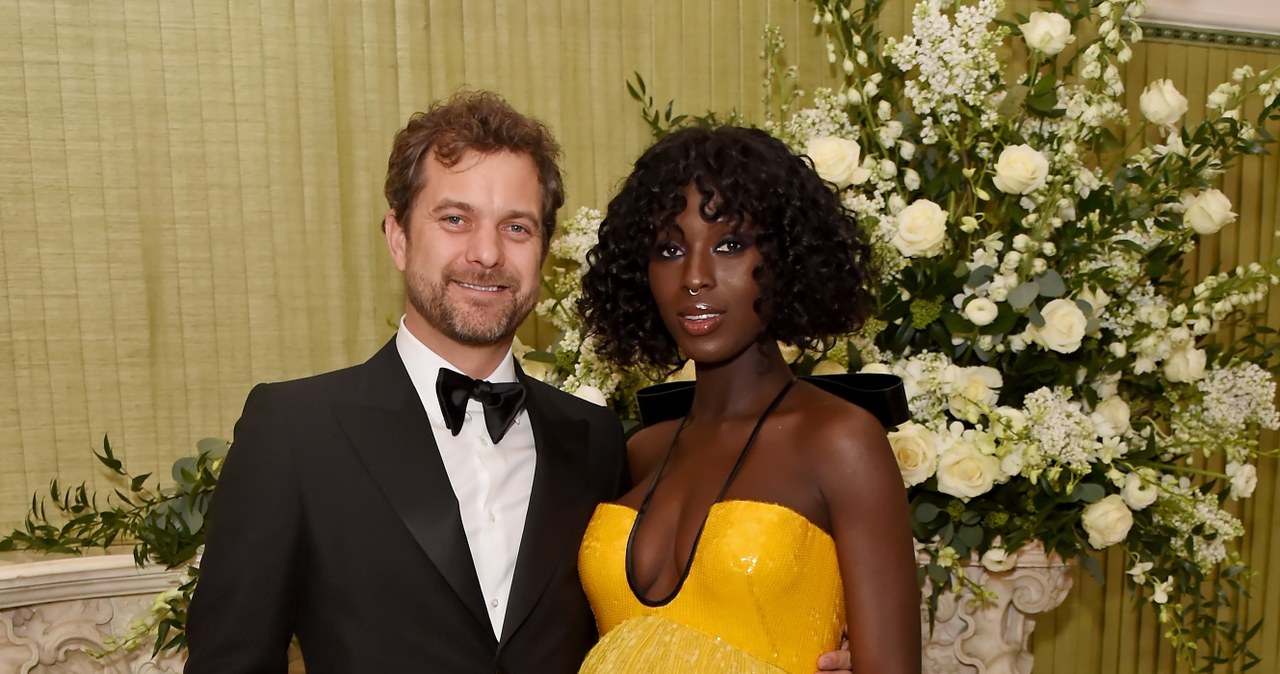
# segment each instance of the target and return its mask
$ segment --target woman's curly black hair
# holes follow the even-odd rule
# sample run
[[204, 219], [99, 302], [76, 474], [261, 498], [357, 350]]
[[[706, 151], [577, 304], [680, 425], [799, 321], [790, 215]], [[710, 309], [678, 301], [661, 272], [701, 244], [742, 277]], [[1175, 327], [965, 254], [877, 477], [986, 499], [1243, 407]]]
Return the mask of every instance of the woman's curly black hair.
[[717, 128], [688, 128], [671, 133], [648, 149], [636, 162], [632, 172], [610, 204], [599, 230], [599, 240], [588, 254], [582, 296], [576, 305], [600, 355], [621, 366], [678, 367], [684, 360], [659, 315], [649, 286], [648, 265], [659, 231], [670, 227], [686, 206], [685, 189], [692, 183], [701, 195], [702, 216], [708, 221], [720, 219], [752, 230], [763, 260], [754, 273], [762, 294], [756, 305], [768, 338], [806, 347], [818, 340], [852, 331], [866, 320], [870, 306], [870, 252], [852, 216], [829, 185], [817, 175], [809, 158], [793, 154], [781, 141], [758, 129], [725, 126]]

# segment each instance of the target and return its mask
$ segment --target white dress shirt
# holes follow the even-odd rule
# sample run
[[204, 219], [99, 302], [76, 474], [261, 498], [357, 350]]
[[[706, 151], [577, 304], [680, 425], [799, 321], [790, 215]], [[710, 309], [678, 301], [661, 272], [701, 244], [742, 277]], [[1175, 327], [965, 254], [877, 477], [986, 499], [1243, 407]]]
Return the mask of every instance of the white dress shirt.
[[[473, 399], [469, 401], [460, 435], [454, 436], [445, 423], [436, 392], [436, 383], [440, 367], [462, 372], [424, 345], [406, 329], [402, 317], [396, 339], [396, 346], [427, 414], [439, 452], [458, 503], [463, 526], [495, 636], [500, 639], [532, 487], [536, 461], [534, 438], [527, 411], [522, 411], [500, 442], [495, 445], [488, 435], [481, 403]], [[496, 370], [483, 379], [493, 382], [513, 382], [517, 380], [513, 357], [508, 353]]]

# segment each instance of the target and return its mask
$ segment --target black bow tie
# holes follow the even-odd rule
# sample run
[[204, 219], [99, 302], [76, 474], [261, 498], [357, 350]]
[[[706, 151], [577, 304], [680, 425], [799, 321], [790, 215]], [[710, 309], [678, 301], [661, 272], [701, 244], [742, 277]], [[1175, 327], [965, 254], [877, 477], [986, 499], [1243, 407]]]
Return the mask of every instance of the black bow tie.
[[455, 437], [460, 433], [464, 420], [468, 400], [473, 398], [482, 403], [487, 430], [494, 444], [498, 443], [517, 418], [523, 408], [525, 388], [520, 382], [496, 383], [473, 379], [465, 375], [446, 368], [440, 368], [436, 388], [445, 423]]

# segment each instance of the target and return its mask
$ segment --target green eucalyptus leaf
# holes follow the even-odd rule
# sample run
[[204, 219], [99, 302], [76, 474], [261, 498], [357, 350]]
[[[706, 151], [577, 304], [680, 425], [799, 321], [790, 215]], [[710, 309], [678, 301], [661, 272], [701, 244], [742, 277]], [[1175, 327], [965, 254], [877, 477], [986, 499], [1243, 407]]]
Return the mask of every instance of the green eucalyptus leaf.
[[174, 462], [171, 471], [172, 478], [179, 483], [190, 484], [194, 481], [194, 476], [196, 469], [196, 461], [195, 457], [186, 456], [188, 457], [181, 457]]
[[978, 288], [983, 284], [991, 281], [994, 277], [995, 273], [995, 269], [988, 265], [983, 265], [976, 268], [970, 273], [966, 283], [971, 288]]
[[1038, 287], [1038, 294], [1045, 297], [1054, 298], [1062, 297], [1066, 293], [1066, 288], [1064, 280], [1060, 274], [1055, 270], [1049, 269], [1036, 279]]
[[1070, 501], [1090, 503], [1094, 503], [1103, 499], [1106, 494], [1105, 490], [1101, 485], [1090, 482], [1080, 482], [1074, 488], [1069, 498]]
[[555, 354], [546, 351], [536, 350], [532, 350], [524, 353], [521, 357], [522, 360], [526, 360], [538, 362], [542, 362], [552, 364], [556, 364], [556, 358]]
[[1008, 303], [1014, 308], [1019, 311], [1025, 311], [1032, 303], [1039, 294], [1039, 285], [1034, 279], [1021, 284], [1009, 291], [1007, 298]]
[[967, 525], [959, 527], [956, 533], [956, 539], [969, 548], [975, 548], [982, 543], [983, 535], [983, 530], [978, 526]]
[[941, 511], [936, 505], [928, 502], [920, 502], [915, 509], [915, 517], [917, 521], [926, 523], [934, 520]]
[[1099, 561], [1095, 558], [1091, 556], [1084, 556], [1079, 558], [1080, 564], [1090, 576], [1093, 580], [1097, 582], [1099, 586], [1105, 586], [1106, 577]]
[[206, 437], [197, 441], [196, 445], [198, 454], [208, 456], [212, 458], [220, 458], [225, 456], [230, 446], [226, 440], [220, 438]]

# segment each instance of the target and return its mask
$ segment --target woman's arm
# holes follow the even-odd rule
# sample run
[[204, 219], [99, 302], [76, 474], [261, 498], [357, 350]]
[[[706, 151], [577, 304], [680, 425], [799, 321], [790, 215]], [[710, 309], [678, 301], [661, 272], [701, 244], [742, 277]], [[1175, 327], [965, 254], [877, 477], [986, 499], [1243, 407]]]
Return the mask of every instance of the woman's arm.
[[815, 447], [823, 447], [817, 454], [816, 477], [827, 505], [845, 593], [849, 648], [854, 673], [873, 672], [880, 674], [918, 674], [921, 670], [921, 641], [920, 600], [908, 502], [901, 475], [882, 426], [869, 413], [854, 407], [853, 412], [831, 417], [831, 422], [816, 425]]

